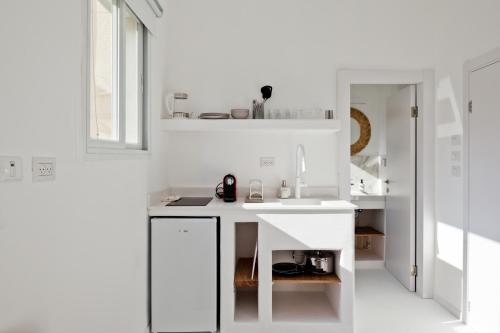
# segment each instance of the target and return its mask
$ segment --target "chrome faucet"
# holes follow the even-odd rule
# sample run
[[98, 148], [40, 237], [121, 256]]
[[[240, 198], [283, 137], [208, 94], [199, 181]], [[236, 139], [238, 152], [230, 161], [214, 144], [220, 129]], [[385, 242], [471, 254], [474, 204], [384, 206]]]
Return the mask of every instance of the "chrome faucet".
[[299, 144], [297, 147], [296, 154], [296, 170], [295, 193], [295, 198], [300, 200], [301, 196], [301, 188], [307, 186], [303, 180], [303, 176], [306, 170], [305, 154], [305, 150], [303, 145]]

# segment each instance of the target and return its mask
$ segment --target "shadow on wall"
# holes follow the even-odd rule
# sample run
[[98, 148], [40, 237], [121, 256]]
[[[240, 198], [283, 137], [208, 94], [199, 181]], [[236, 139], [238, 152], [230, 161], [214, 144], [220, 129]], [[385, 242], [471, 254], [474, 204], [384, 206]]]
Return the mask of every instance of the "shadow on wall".
[[437, 131], [437, 138], [447, 138], [456, 135], [463, 135], [463, 127], [461, 114], [454, 89], [450, 77], [445, 78], [440, 80], [437, 89], [437, 101], [441, 103], [448, 103], [451, 110], [451, 112], [439, 112]]

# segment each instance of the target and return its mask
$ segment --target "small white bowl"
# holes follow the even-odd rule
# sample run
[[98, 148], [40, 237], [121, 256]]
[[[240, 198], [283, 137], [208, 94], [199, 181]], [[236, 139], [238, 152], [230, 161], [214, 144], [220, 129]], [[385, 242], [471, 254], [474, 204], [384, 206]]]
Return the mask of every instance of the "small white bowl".
[[247, 119], [249, 116], [249, 109], [231, 109], [231, 114], [232, 118], [237, 119]]

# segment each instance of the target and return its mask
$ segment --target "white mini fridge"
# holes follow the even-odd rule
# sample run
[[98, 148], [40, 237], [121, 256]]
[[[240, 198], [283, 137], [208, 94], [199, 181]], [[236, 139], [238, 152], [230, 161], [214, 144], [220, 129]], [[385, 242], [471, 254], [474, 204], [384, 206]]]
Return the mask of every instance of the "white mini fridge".
[[151, 219], [151, 332], [217, 332], [218, 314], [218, 231], [216, 218], [177, 218], [162, 217]]

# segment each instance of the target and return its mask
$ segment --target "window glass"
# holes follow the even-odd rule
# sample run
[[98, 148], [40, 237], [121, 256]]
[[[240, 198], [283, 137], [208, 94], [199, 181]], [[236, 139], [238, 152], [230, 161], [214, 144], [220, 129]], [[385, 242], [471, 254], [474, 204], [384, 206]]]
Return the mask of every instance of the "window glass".
[[90, 17], [89, 93], [87, 150], [93, 152], [101, 150], [105, 152], [114, 149], [147, 150], [147, 129], [145, 125], [144, 87], [143, 80], [145, 41], [147, 37], [147, 31], [142, 22], [127, 5], [124, 0], [89, 0], [91, 19]]
[[113, 60], [116, 54], [116, 33], [115, 29], [116, 13], [116, 8], [113, 0], [92, 0], [91, 41], [91, 57], [90, 62], [91, 66], [90, 91], [91, 95], [90, 102], [90, 137], [93, 139], [119, 141], [118, 124], [118, 117], [116, 96], [115, 63]]
[[125, 32], [125, 115], [126, 119], [125, 130], [125, 140], [127, 144], [132, 144], [137, 145], [141, 143], [142, 113], [142, 86], [141, 82], [142, 68], [142, 39], [143, 29], [142, 24], [126, 5], [125, 8], [124, 26]]

